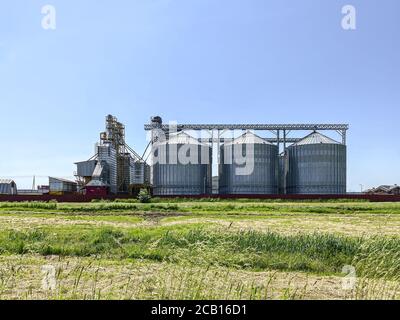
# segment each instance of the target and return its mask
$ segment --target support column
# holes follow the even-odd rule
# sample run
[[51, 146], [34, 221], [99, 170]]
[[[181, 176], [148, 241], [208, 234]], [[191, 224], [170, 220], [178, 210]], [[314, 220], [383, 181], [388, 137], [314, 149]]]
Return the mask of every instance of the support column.
[[346, 132], [347, 134], [346, 130], [342, 130], [342, 144], [345, 145], [346, 145], [347, 141], [346, 140]]
[[277, 133], [277, 142], [278, 150], [278, 154], [280, 154], [280, 131], [278, 128]]
[[283, 147], [283, 152], [285, 152], [286, 148], [286, 130], [283, 130], [283, 140], [284, 138]]

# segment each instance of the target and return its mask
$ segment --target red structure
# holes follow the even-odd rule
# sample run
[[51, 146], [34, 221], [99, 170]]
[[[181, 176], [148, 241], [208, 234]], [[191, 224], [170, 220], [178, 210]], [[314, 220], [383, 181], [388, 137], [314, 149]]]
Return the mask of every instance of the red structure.
[[105, 186], [86, 186], [85, 189], [85, 195], [89, 197], [107, 197], [108, 193], [108, 188]]
[[[193, 199], [198, 198], [209, 198], [232, 199], [240, 198], [253, 199], [272, 199], [295, 200], [318, 200], [341, 199], [345, 200], [348, 199], [359, 199], [368, 200], [372, 202], [400, 202], [400, 195], [389, 195], [367, 194], [353, 194], [331, 195], [296, 195], [291, 195], [215, 195], [185, 196], [178, 196], [181, 198]], [[46, 194], [42, 195], [0, 195], [0, 202], [4, 202], [6, 201], [11, 202], [34, 201], [46, 201], [55, 200], [59, 202], [89, 202], [95, 199], [106, 199], [110, 200], [136, 198], [131, 195], [124, 194], [116, 195], [104, 195], [104, 190], [95, 190], [103, 195], [98, 194], [88, 193], [86, 195], [82, 194], [75, 194], [53, 195]], [[162, 198], [178, 198], [177, 196], [163, 196]]]

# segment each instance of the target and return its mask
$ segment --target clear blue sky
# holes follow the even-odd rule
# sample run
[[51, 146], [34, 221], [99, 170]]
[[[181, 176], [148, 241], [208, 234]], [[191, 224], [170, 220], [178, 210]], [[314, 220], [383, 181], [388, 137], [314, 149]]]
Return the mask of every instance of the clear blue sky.
[[[350, 191], [381, 184], [400, 183], [399, 110], [400, 100], [400, 2], [396, 0], [302, 0], [107, 0], [48, 0], [44, 1], [2, 0], [0, 4], [0, 78], [1, 138], [0, 177], [14, 177], [20, 187], [29, 187], [29, 179], [22, 177], [33, 175], [70, 177], [75, 168], [73, 162], [91, 157], [106, 114], [112, 113], [127, 125], [127, 143], [142, 153], [146, 143], [143, 127], [151, 115], [160, 114], [164, 119], [188, 123], [315, 123], [349, 123], [351, 127], [348, 138], [348, 185]], [[341, 7], [348, 3], [357, 8], [357, 31], [346, 31], [341, 28]], [[41, 29], [41, 7], [46, 4], [53, 4], [57, 11], [57, 29], [53, 31]]]

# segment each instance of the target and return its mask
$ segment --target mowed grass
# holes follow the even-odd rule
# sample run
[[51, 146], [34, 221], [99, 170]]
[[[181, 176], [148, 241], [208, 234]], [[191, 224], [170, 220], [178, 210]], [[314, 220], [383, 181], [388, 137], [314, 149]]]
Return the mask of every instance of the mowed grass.
[[[354, 266], [361, 283], [353, 290], [351, 297], [362, 298], [371, 296], [371, 281], [375, 281], [373, 297], [398, 298], [400, 270], [400, 237], [395, 231], [400, 211], [400, 203], [338, 202], [295, 202], [235, 201], [231, 203], [224, 201], [156, 201], [155, 203], [143, 204], [132, 202], [101, 202], [81, 204], [45, 203], [0, 203], [0, 257], [35, 257], [43, 259], [75, 259], [79, 261], [123, 261], [124, 265], [140, 263], [167, 266], [183, 274], [191, 274], [186, 283], [169, 285], [176, 291], [165, 293], [166, 287], [153, 296], [160, 298], [268, 298], [269, 285], [248, 284], [241, 289], [235, 286], [235, 274], [248, 272], [251, 277], [272, 272], [302, 274], [323, 279], [331, 277], [341, 277], [344, 266]], [[207, 290], [216, 285], [209, 281], [201, 282], [209, 270], [232, 274], [223, 281], [228, 287], [222, 286], [216, 295], [206, 295]], [[329, 229], [336, 224], [346, 225], [349, 230], [358, 228], [366, 219], [370, 225], [379, 222], [378, 232], [348, 232], [342, 233]], [[2, 285], [8, 297], [16, 294], [6, 282], [7, 266], [3, 266], [0, 258], [0, 299]], [[73, 296], [66, 286], [67, 295], [52, 297], [95, 298], [101, 296], [84, 294], [75, 288]], [[285, 292], [285, 285], [279, 284], [281, 289], [275, 298], [302, 298], [302, 295]], [[134, 298], [146, 298], [150, 297], [147, 286], [143, 293], [130, 296]], [[311, 225], [306, 233], [301, 224], [302, 220]], [[194, 282], [199, 288], [200, 295], [190, 289]], [[125, 297], [121, 292], [113, 293], [110, 297], [118, 298]], [[259, 225], [268, 222], [268, 229], [259, 229]], [[323, 224], [329, 226], [322, 230], [318, 226]], [[286, 288], [292, 287], [289, 279]], [[296, 222], [301, 228], [294, 228]], [[231, 292], [224, 296], [224, 291]], [[348, 293], [337, 295], [343, 297]], [[280, 227], [274, 229], [276, 223]]]

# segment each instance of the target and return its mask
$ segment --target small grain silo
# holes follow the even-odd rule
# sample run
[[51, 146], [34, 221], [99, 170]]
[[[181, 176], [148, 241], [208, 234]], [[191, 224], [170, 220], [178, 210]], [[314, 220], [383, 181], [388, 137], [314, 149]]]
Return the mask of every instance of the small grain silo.
[[[253, 133], [248, 131], [239, 137], [230, 142], [224, 143], [220, 148], [220, 165], [219, 192], [222, 194], [276, 194], [278, 190], [278, 147]], [[238, 153], [241, 158], [249, 159], [246, 164], [253, 169], [248, 172], [240, 172], [244, 166], [237, 158]]]
[[290, 194], [346, 194], [346, 145], [340, 143], [318, 132], [314, 132], [287, 148], [288, 164], [286, 193]]
[[149, 166], [146, 162], [138, 160], [135, 161], [132, 159], [130, 170], [130, 184], [133, 185], [148, 185], [149, 183]]
[[119, 193], [123, 193], [127, 192], [130, 184], [130, 180], [131, 166], [133, 164], [134, 160], [131, 155], [130, 153], [126, 152], [121, 154], [117, 154], [117, 183], [118, 191]]
[[212, 151], [210, 146], [199, 142], [198, 140], [183, 132], [168, 136], [168, 140], [162, 141], [154, 144], [152, 152], [153, 158], [152, 174], [153, 176], [153, 195], [199, 195], [211, 193], [211, 163]]

